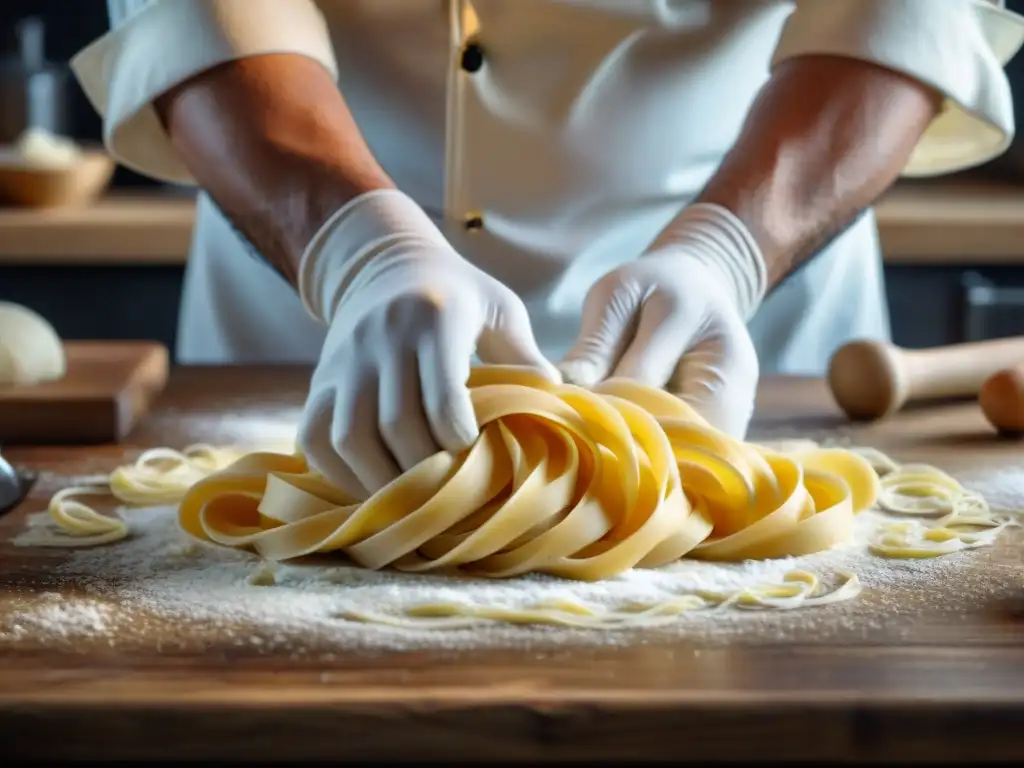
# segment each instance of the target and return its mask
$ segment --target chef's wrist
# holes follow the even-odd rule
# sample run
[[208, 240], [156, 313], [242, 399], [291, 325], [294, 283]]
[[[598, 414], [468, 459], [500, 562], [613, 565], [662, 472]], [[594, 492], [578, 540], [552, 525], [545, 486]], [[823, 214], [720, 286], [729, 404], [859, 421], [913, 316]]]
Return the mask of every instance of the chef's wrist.
[[304, 163], [293, 166], [290, 173], [275, 174], [279, 183], [261, 184], [252, 191], [250, 200], [242, 201], [231, 196], [210, 194], [211, 199], [253, 256], [273, 269], [290, 284], [297, 288], [300, 262], [307, 246], [336, 211], [352, 200], [369, 191], [388, 188], [386, 180], [380, 184], [364, 186], [325, 171], [322, 166], [311, 172], [304, 168]]
[[298, 264], [305, 247], [324, 222], [347, 201], [373, 189], [395, 186], [366, 144], [331, 71], [320, 62], [302, 54], [284, 53], [248, 56], [207, 69], [171, 88], [152, 102], [177, 157], [253, 250], [294, 285]]
[[287, 261], [290, 274], [285, 276], [298, 288], [299, 269], [304, 255], [316, 237], [322, 232], [329, 221], [347, 205], [367, 194], [382, 190], [394, 190], [394, 184], [386, 176], [353, 178], [346, 168], [333, 168], [329, 159], [311, 159], [312, 168], [305, 167], [305, 162], [295, 164], [294, 171], [295, 175], [287, 184], [265, 191], [266, 207], [276, 232], [281, 239], [281, 251]]
[[684, 259], [698, 262], [713, 270], [743, 318], [750, 321], [766, 295], [768, 279], [766, 262], [754, 237], [740, 219], [723, 206], [706, 203], [695, 203], [684, 209], [658, 236], [648, 249], [647, 254], [675, 253]]
[[456, 254], [436, 224], [416, 202], [404, 192], [394, 188], [382, 188], [365, 192], [345, 202], [324, 221], [304, 249], [298, 264], [296, 285], [302, 302], [311, 316], [324, 323], [329, 323], [340, 301], [354, 285], [367, 266], [396, 252], [416, 248], [443, 254]]

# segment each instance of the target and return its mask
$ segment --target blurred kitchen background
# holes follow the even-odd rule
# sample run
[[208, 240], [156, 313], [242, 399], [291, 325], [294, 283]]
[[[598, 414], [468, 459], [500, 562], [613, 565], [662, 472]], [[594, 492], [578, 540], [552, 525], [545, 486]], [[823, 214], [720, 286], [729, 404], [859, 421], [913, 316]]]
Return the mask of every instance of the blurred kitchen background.
[[[42, 312], [66, 339], [158, 339], [174, 349], [179, 294], [190, 235], [192, 207], [190, 190], [161, 185], [117, 167], [100, 195], [88, 204], [47, 206], [12, 204], [10, 190], [0, 189], [6, 201], [0, 203], [0, 299], [18, 302]], [[1016, 146], [996, 162], [965, 174], [924, 182], [901, 182], [878, 206], [895, 342], [911, 348], [1024, 333], [1024, 114], [1024, 57], [1021, 53], [1007, 68], [1015, 91], [1020, 132]], [[106, 0], [8, 0], [0, 6], [0, 144], [11, 142], [33, 119], [83, 144], [99, 142], [100, 122], [67, 69], [68, 58], [107, 29]], [[101, 184], [94, 175], [67, 186], [67, 180], [29, 190], [36, 202], [87, 193], [90, 184]], [[1024, 0], [1009, 0], [1007, 6], [1021, 13]], [[31, 94], [33, 117], [26, 115], [26, 94]]]

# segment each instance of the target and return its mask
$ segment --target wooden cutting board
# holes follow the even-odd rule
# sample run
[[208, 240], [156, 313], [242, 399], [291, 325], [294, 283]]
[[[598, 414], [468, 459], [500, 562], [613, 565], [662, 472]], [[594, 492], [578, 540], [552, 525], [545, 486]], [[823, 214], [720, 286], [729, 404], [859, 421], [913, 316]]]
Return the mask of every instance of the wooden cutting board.
[[22, 387], [0, 388], [0, 445], [96, 444], [122, 441], [149, 410], [153, 402], [166, 386], [169, 370], [169, 352], [161, 343], [146, 341], [69, 341], [64, 343], [67, 360], [67, 373], [61, 380]]

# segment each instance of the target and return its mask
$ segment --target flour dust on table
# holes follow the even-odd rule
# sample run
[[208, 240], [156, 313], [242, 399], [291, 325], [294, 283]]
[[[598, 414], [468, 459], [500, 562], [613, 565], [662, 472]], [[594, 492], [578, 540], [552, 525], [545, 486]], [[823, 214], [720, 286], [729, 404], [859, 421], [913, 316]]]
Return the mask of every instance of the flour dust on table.
[[[876, 523], [874, 512], [862, 514], [853, 540], [835, 550], [799, 558], [726, 564], [686, 561], [658, 570], [635, 569], [606, 582], [582, 583], [538, 575], [505, 580], [477, 579], [378, 571], [332, 563], [268, 564], [257, 556], [196, 541], [181, 533], [173, 505], [125, 511], [132, 521], [133, 536], [115, 545], [78, 550], [56, 570], [54, 591], [28, 597], [0, 612], [0, 648], [130, 649], [207, 647], [255, 652], [330, 653], [355, 650], [477, 649], [499, 647], [541, 648], [580, 645], [624, 645], [671, 640], [709, 647], [720, 643], [798, 640], [819, 643], [859, 637], [866, 640], [893, 632], [897, 619], [934, 613], [970, 610], [1000, 597], [1010, 586], [992, 577], [988, 550], [965, 551], [936, 558], [903, 560], [878, 557], [867, 547]], [[684, 613], [662, 627], [612, 631], [490, 622], [441, 632], [427, 628], [366, 624], [341, 618], [354, 609], [397, 614], [424, 603], [454, 600], [477, 604], [516, 606], [563, 599], [608, 606], [665, 601], [700, 590], [724, 591], [777, 580], [794, 569], [814, 569], [826, 582], [837, 583], [854, 571], [865, 589], [859, 599], [804, 611], [707, 610]], [[1024, 548], [1018, 529], [1003, 533], [1013, 547]], [[33, 525], [48, 523], [43, 513], [32, 518]]]
[[[78, 589], [105, 590], [117, 600], [154, 601], [158, 586], [163, 617], [190, 611], [209, 623], [232, 616], [251, 625], [281, 612], [275, 601], [286, 601], [289, 613], [309, 604], [300, 623], [350, 635], [406, 636], [437, 630], [476, 634], [497, 624], [621, 631], [680, 627], [691, 614], [719, 624], [752, 611], [788, 612], [850, 601], [894, 571], [909, 585], [918, 573], [938, 573], [947, 565], [914, 567], [909, 560], [944, 558], [992, 545], [1018, 519], [934, 466], [898, 463], [873, 448], [827, 447], [804, 438], [767, 444], [738, 441], [718, 431], [678, 397], [625, 380], [610, 380], [590, 389], [549, 383], [528, 370], [485, 366], [474, 370], [469, 383], [482, 432], [464, 454], [436, 453], [363, 502], [349, 497], [308, 466], [299, 452], [202, 446], [154, 449], [112, 473], [104, 485], [62, 488], [15, 543], [28, 547], [80, 548], [64, 567]], [[106, 495], [139, 508], [104, 515], [81, 499]]]

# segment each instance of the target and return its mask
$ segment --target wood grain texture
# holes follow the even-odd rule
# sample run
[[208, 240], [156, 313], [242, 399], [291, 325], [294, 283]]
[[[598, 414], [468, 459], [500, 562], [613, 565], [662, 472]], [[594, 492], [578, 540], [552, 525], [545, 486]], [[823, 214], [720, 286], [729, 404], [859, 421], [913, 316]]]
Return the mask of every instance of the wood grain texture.
[[[87, 208], [43, 211], [0, 209], [0, 264], [72, 264], [93, 266], [126, 264], [183, 265], [187, 259], [195, 216], [195, 203], [190, 197], [163, 194], [127, 195], [118, 192]], [[937, 182], [922, 181], [901, 182], [879, 201], [876, 211], [885, 263], [893, 265], [1024, 264], [1024, 193], [1018, 185], [979, 181], [942, 179]]]
[[[197, 627], [177, 627], [180, 644], [154, 630], [129, 650], [87, 645], [57, 648], [40, 645], [0, 651], [0, 758], [349, 759], [441, 759], [448, 762], [682, 759], [1003, 760], [1024, 758], [1019, 726], [1024, 713], [1024, 625], [1010, 603], [1024, 591], [1024, 559], [1019, 538], [979, 556], [971, 578], [992, 584], [989, 602], [946, 610], [930, 601], [910, 611], [916, 595], [899, 589], [863, 596], [863, 624], [831, 626], [828, 609], [821, 609], [817, 632], [785, 641], [755, 634], [714, 646], [683, 638], [667, 641], [655, 633], [638, 643], [615, 647], [516, 648], [472, 651], [357, 652], [343, 648], [261, 650], [202, 635]], [[176, 369], [157, 407], [124, 444], [85, 449], [35, 447], [6, 451], [12, 461], [38, 469], [46, 476], [20, 510], [0, 519], [0, 542], [19, 531], [26, 513], [39, 509], [65, 477], [111, 470], [148, 446], [239, 442], [295, 423], [308, 377], [306, 369]], [[1020, 466], [1023, 444], [996, 439], [975, 405], [961, 404], [909, 411], [871, 426], [845, 424], [818, 380], [772, 379], [762, 385], [753, 437], [845, 435], [906, 460], [930, 461], [951, 470]], [[51, 570], [65, 555], [58, 551], [27, 551], [0, 543], [0, 607], [14, 596], [70, 587], [56, 583]], [[891, 610], [883, 621], [871, 619], [872, 601]]]
[[944, 265], [1024, 265], [1024, 190], [1017, 184], [961, 180], [953, 181], [939, 180], [930, 182], [915, 181], [902, 183], [885, 195], [875, 208], [885, 265], [931, 266]]
[[117, 442], [127, 435], [166, 386], [169, 368], [169, 353], [165, 346], [157, 342], [135, 341], [70, 341], [64, 343], [67, 365], [66, 375], [59, 380], [32, 385], [0, 389], [0, 444], [69, 445]]
[[189, 249], [195, 216], [195, 204], [192, 197], [145, 193], [140, 195], [113, 194], [87, 207], [40, 210], [14, 208], [0, 209], [0, 261], [7, 264], [66, 264], [89, 265], [147, 264], [160, 265], [185, 263]]

